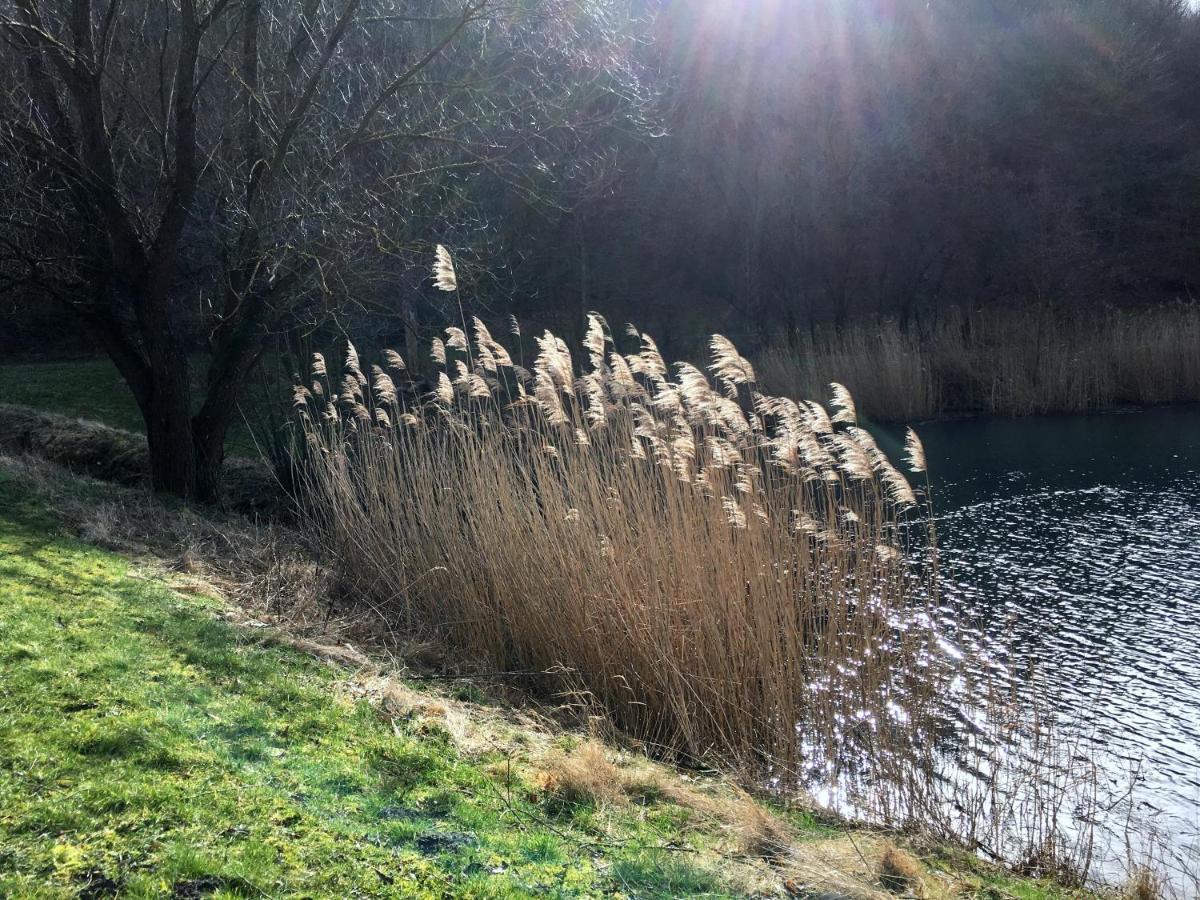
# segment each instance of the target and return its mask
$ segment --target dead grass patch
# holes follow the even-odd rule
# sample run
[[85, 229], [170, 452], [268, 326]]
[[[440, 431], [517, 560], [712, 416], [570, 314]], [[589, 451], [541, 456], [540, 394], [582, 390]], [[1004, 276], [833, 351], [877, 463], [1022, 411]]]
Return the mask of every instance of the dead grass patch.
[[561, 803], [591, 802], [599, 805], [622, 806], [632, 801], [647, 805], [665, 803], [696, 813], [696, 826], [720, 830], [727, 835], [732, 853], [782, 864], [790, 858], [798, 838], [788, 823], [729, 780], [715, 777], [700, 782], [645, 758], [625, 756], [590, 738], [572, 752], [553, 750], [538, 761], [535, 779], [539, 790]]
[[917, 860], [906, 851], [894, 845], [888, 845], [878, 861], [878, 869], [880, 881], [885, 887], [894, 892], [911, 892], [921, 887], [923, 868]]
[[625, 792], [626, 784], [623, 774], [609, 758], [606, 748], [589, 739], [572, 753], [554, 752], [543, 758], [537, 780], [539, 790], [565, 805], [589, 802], [601, 806], [623, 805], [629, 801]]
[[136, 484], [144, 481], [149, 470], [146, 442], [144, 437], [93, 422], [39, 411], [28, 407], [0, 403], [0, 450], [10, 453], [31, 453], [94, 477], [121, 484]]
[[795, 842], [794, 834], [786, 823], [759, 804], [747, 797], [729, 806], [730, 817], [741, 851], [751, 856], [782, 863], [790, 856]]

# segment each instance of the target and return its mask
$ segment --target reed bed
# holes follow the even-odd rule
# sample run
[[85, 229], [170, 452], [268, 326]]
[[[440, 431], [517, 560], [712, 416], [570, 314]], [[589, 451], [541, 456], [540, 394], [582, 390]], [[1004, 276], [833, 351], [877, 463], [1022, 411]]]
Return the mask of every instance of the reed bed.
[[1200, 304], [1177, 304], [1141, 310], [1104, 309], [1092, 315], [1064, 315], [1048, 309], [966, 313], [955, 309], [923, 324], [904, 327], [892, 320], [859, 323], [843, 329], [819, 329], [799, 337], [792, 345], [770, 347], [759, 357], [763, 382], [773, 390], [800, 396], [836, 377], [852, 391], [864, 416], [877, 421], [915, 421], [953, 413], [982, 413], [1017, 416], [1055, 412], [1080, 412], [1128, 404], [1200, 402]]
[[[479, 319], [434, 341], [435, 387], [419, 405], [405, 404], [407, 368], [396, 352], [365, 372], [352, 345], [339, 372], [317, 355], [312, 380], [296, 387], [296, 400], [309, 452], [303, 482], [313, 528], [360, 591], [403, 629], [432, 633], [487, 669], [527, 674], [534, 688], [572, 701], [663, 754], [711, 762], [789, 791], [816, 769], [824, 776], [864, 765], [911, 789], [890, 798], [882, 816], [892, 820], [932, 770], [934, 712], [943, 683], [928, 606], [937, 596], [932, 535], [914, 521], [921, 494], [859, 426], [851, 393], [835, 384], [830, 406], [760, 393], [752, 366], [727, 339], [715, 335], [708, 372], [685, 362], [668, 367], [648, 334], [613, 334], [601, 316], [592, 314], [578, 366], [565, 342], [548, 332], [535, 339], [538, 355], [527, 370]], [[909, 467], [923, 471], [923, 452], [914, 433], [908, 444]]]

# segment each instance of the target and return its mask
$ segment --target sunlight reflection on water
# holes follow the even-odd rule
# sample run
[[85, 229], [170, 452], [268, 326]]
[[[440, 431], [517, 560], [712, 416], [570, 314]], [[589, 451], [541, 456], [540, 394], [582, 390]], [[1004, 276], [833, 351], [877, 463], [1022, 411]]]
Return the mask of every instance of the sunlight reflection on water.
[[920, 429], [931, 460], [947, 604], [970, 623], [971, 636], [1016, 679], [1032, 668], [1050, 688], [1050, 700], [1061, 723], [1088, 737], [1102, 770], [1114, 783], [1138, 766], [1132, 813], [1157, 829], [1174, 853], [1191, 856], [1200, 840], [1200, 408], [1182, 408], [1120, 414], [944, 423]]

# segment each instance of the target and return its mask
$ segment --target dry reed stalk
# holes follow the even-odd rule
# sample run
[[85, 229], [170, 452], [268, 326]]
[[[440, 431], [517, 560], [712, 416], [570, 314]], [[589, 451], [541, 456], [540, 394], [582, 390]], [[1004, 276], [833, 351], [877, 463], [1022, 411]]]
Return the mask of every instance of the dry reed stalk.
[[1164, 891], [1158, 875], [1149, 868], [1140, 868], [1131, 874], [1125, 887], [1124, 896], [1131, 900], [1161, 900], [1164, 896]]

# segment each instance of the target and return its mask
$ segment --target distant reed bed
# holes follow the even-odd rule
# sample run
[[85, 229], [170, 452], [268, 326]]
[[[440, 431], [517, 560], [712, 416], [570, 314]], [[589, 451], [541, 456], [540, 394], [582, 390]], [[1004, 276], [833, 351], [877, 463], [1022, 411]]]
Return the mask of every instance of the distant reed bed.
[[[903, 782], [931, 770], [933, 717], [943, 683], [928, 606], [938, 594], [932, 535], [913, 515], [923, 496], [861, 427], [850, 392], [834, 384], [831, 405], [760, 393], [753, 367], [726, 338], [714, 336], [707, 372], [689, 363], [666, 364], [649, 334], [616, 334], [594, 313], [578, 354], [549, 331], [529, 343], [536, 356], [527, 367], [479, 319], [432, 342], [437, 371], [432, 390], [414, 404], [404, 359], [389, 350], [381, 364], [365, 368], [352, 346], [339, 369], [317, 354], [311, 379], [296, 387], [296, 401], [309, 450], [304, 483], [313, 528], [363, 595], [387, 612], [399, 629], [435, 634], [483, 667], [530, 674], [534, 688], [572, 701], [667, 755], [717, 762], [759, 780], [776, 776], [785, 789], [803, 772], [869, 757]], [[925, 469], [920, 441], [909, 434], [908, 468]]]
[[776, 392], [802, 395], [835, 378], [853, 392], [862, 414], [876, 421], [914, 421], [951, 413], [1015, 415], [1084, 411], [1126, 404], [1156, 404], [1200, 401], [1200, 304], [1177, 304], [1140, 310], [1100, 309], [1091, 314], [1062, 315], [1046, 309], [966, 314], [956, 309], [920, 326], [902, 327], [894, 320], [857, 323], [842, 329], [824, 328], [799, 336], [793, 344], [769, 347], [759, 359], [762, 382]]

